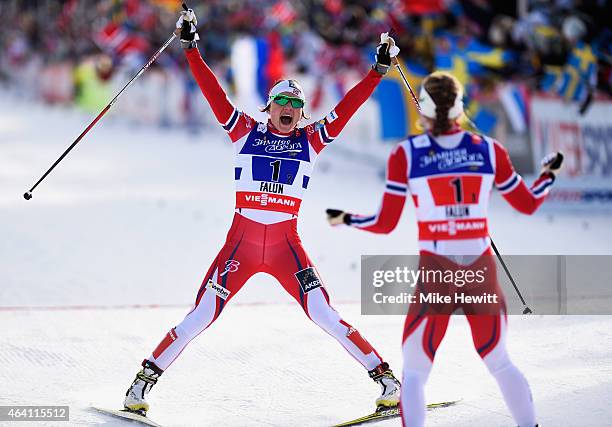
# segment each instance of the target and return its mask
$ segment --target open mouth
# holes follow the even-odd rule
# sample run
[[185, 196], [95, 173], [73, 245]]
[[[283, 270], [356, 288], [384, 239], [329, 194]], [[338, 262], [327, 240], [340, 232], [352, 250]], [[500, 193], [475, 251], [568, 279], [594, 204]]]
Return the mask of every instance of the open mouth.
[[292, 122], [292, 117], [289, 115], [281, 115], [280, 119], [280, 123], [283, 125], [287, 126], [291, 124]]

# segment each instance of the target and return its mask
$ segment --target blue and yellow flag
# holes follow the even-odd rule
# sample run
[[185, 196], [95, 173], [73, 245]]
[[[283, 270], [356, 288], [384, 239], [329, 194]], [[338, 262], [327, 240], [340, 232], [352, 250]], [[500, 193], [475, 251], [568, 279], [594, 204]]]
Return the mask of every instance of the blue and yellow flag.
[[[418, 114], [418, 110], [396, 67], [392, 67], [378, 86], [374, 94], [374, 98], [378, 101], [379, 105], [381, 130], [381, 138], [384, 140], [394, 140], [406, 138], [409, 134], [414, 134], [420, 132], [417, 126]], [[406, 77], [412, 88], [417, 94], [422, 80], [428, 73], [426, 69], [416, 64], [407, 62], [405, 65], [400, 65]]]

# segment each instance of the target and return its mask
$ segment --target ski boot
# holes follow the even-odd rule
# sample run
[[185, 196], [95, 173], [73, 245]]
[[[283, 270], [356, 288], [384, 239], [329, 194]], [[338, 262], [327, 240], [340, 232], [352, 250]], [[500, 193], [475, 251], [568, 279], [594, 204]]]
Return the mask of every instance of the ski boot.
[[400, 397], [400, 383], [396, 378], [390, 369], [388, 363], [384, 362], [372, 370], [368, 372], [372, 379], [381, 386], [382, 391], [381, 396], [376, 399], [376, 403], [377, 411], [396, 407], [399, 405]]
[[137, 374], [132, 384], [127, 391], [124, 403], [124, 408], [128, 411], [136, 413], [145, 417], [150, 405], [145, 401], [145, 394], [149, 393], [149, 392], [156, 383], [163, 371], [153, 363], [145, 359], [142, 363], [143, 368]]

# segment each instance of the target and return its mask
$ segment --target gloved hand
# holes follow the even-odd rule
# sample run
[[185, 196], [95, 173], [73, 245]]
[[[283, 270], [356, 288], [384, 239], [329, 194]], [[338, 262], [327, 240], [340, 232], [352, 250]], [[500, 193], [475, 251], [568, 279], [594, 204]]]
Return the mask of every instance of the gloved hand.
[[561, 168], [563, 161], [564, 157], [561, 152], [554, 152], [547, 155], [542, 159], [541, 164], [542, 168], [541, 175], [546, 174], [552, 175], [554, 177], [555, 173]]
[[182, 10], [179, 18], [176, 23], [177, 32], [180, 28], [180, 39], [181, 47], [185, 49], [196, 48], [196, 41], [200, 39], [197, 30], [197, 17], [192, 9]]
[[387, 73], [391, 65], [392, 59], [399, 54], [400, 50], [395, 44], [394, 38], [389, 37], [388, 33], [381, 33], [381, 39], [380, 43], [377, 48], [377, 51], [375, 56], [376, 62], [373, 67], [376, 71], [383, 75]]
[[326, 211], [327, 215], [327, 219], [330, 225], [334, 226], [343, 224], [350, 225], [351, 221], [351, 215], [341, 210], [333, 209], [327, 209]]

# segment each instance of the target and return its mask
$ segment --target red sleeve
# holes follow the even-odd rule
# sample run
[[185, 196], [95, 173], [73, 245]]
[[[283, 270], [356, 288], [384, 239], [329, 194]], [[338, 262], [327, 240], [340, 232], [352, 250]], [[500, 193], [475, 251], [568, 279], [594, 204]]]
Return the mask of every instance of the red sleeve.
[[388, 160], [386, 182], [386, 187], [378, 213], [375, 215], [367, 216], [351, 214], [350, 219], [350, 226], [375, 233], [387, 234], [394, 230], [398, 223], [403, 209], [406, 197], [408, 182], [408, 172], [407, 157], [404, 149], [401, 145], [397, 145], [393, 150]]
[[522, 213], [531, 214], [535, 212], [543, 202], [554, 180], [554, 175], [550, 174], [542, 174], [529, 189], [520, 176], [516, 173], [510, 159], [507, 150], [495, 140], [494, 144], [496, 164], [495, 177], [495, 183], [496, 187], [511, 206]]
[[188, 62], [193, 75], [200, 88], [202, 93], [210, 105], [217, 120], [229, 135], [233, 143], [249, 132], [255, 122], [251, 117], [236, 109], [229, 99], [212, 71], [204, 61], [197, 48], [185, 50]]
[[314, 149], [318, 153], [328, 144], [332, 142], [340, 133], [354, 114], [359, 108], [371, 95], [376, 87], [382, 79], [382, 75], [372, 69], [368, 73], [363, 79], [352, 88], [326, 117], [318, 122], [310, 125], [309, 138], [311, 144]]

